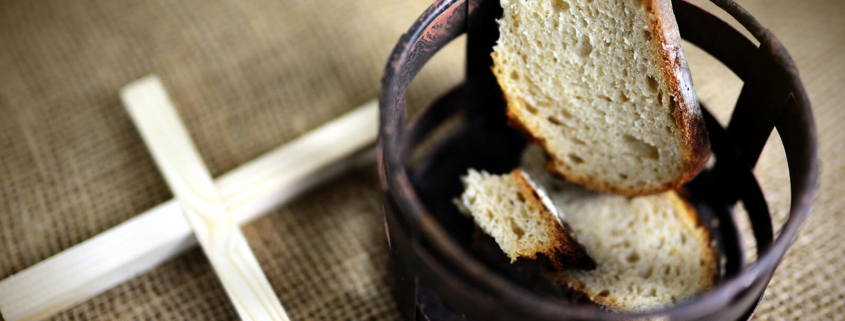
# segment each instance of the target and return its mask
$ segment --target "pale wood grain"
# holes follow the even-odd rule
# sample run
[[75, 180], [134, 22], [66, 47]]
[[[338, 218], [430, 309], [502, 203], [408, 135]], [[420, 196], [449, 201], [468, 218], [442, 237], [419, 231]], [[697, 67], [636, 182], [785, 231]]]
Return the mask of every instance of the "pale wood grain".
[[158, 78], [150, 76], [128, 85], [121, 93], [121, 98], [173, 194], [181, 206], [183, 213], [190, 225], [198, 242], [205, 253], [241, 319], [246, 320], [289, 320], [283, 308], [235, 220], [229, 214], [209, 172]]
[[[123, 223], [20, 272], [0, 282], [0, 312], [6, 320], [35, 320], [44, 318], [105, 291], [141, 273], [147, 271], [196, 244], [189, 225], [182, 216], [179, 204], [174, 200], [170, 200]], [[372, 101], [218, 178], [216, 186], [235, 221], [241, 225], [258, 217], [265, 212], [338, 175], [351, 167], [372, 163], [374, 156], [373, 150], [360, 151], [375, 141], [377, 130], [377, 105]], [[305, 162], [290, 162], [286, 160], [305, 153], [313, 157]]]

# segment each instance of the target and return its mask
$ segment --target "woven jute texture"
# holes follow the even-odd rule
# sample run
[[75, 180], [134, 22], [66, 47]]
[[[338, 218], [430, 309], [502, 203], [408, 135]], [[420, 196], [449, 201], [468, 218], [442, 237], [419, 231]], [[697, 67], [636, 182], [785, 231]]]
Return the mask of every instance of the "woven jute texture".
[[[160, 75], [212, 174], [217, 176], [377, 96], [381, 72], [394, 43], [431, 1], [379, 0], [343, 1], [239, 0], [41, 1], [7, 0], [0, 2], [0, 278], [5, 278], [124, 221], [172, 197], [119, 100], [118, 91], [124, 85], [151, 72]], [[367, 168], [351, 172], [242, 228], [279, 298], [294, 320], [399, 319], [390, 291], [392, 285], [375, 169]], [[823, 167], [821, 187], [811, 217], [771, 282], [756, 318], [760, 320], [841, 320], [845, 311], [845, 238], [838, 235], [845, 229], [845, 108], [840, 107], [845, 98], [845, 1], [748, 0], [739, 2], [780, 38], [796, 61], [812, 101], [818, 126]], [[195, 248], [157, 268], [54, 317], [59, 320], [236, 320], [234, 310], [201, 251]], [[693, 46], [685, 46], [699, 96], [725, 124], [742, 84], [728, 69]], [[420, 74], [406, 97], [413, 111], [462, 80], [464, 42], [461, 38], [438, 55]], [[771, 139], [756, 170], [780, 227], [789, 203], [788, 178], [780, 140]], [[714, 6], [698, 1], [712, 12], [719, 12]]]

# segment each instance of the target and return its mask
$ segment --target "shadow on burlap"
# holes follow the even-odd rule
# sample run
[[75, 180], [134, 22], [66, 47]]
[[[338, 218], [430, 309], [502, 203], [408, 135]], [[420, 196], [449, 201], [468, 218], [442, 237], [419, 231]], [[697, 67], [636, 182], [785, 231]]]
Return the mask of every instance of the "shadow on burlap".
[[[0, 278], [6, 277], [93, 236], [172, 197], [120, 103], [117, 92], [126, 83], [152, 72], [161, 76], [209, 168], [215, 177], [377, 96], [382, 68], [396, 40], [425, 8], [429, 1], [267, 1], [51, 1], [5, 1], [0, 4], [0, 213]], [[390, 293], [391, 281], [374, 169], [358, 169], [244, 227], [246, 236], [281, 301], [294, 320], [397, 319], [398, 315]], [[845, 314], [845, 241], [836, 235], [845, 228], [843, 140], [845, 68], [845, 25], [840, 17], [845, 11], [843, 1], [739, 1], [777, 34], [796, 60], [813, 103], [819, 131], [823, 178], [812, 216], [773, 279], [756, 319], [833, 319]], [[157, 268], [54, 317], [63, 320], [163, 319], [172, 320], [225, 320], [237, 317], [200, 250], [194, 249]], [[698, 94], [724, 124], [742, 85], [725, 67], [692, 46], [686, 47]], [[406, 98], [414, 111], [461, 80], [463, 40], [443, 51], [417, 78]], [[783, 221], [788, 204], [789, 186], [780, 141], [772, 138], [756, 170], [779, 223]]]

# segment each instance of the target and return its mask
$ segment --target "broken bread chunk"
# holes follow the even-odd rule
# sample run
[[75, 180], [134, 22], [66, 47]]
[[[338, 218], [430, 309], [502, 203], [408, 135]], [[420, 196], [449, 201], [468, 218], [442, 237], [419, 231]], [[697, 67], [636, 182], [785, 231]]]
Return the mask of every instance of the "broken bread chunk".
[[547, 169], [567, 180], [594, 190], [629, 196], [652, 194], [678, 188], [697, 174], [704, 166], [709, 156], [709, 144], [703, 119], [693, 88], [670, 0], [555, 0], [547, 1], [525, 0], [500, 0], [504, 15], [498, 21], [500, 36], [492, 54], [494, 62], [493, 70], [507, 102], [507, 114], [512, 125], [523, 131], [551, 157]]
[[713, 286], [716, 276], [717, 255], [712, 245], [708, 229], [700, 222], [697, 212], [673, 191], [653, 195], [630, 198], [612, 195], [602, 194], [560, 181], [544, 170], [545, 156], [538, 147], [531, 147], [523, 154], [522, 169], [536, 178], [538, 183], [549, 187], [549, 198], [567, 214], [567, 221], [578, 236], [581, 243], [595, 261], [597, 268], [591, 271], [580, 271], [570, 270], [552, 273], [547, 275], [599, 305], [618, 311], [639, 311], [668, 306], [684, 300]]
[[543, 190], [526, 174], [519, 170], [515, 170], [507, 175], [495, 175], [470, 169], [467, 175], [461, 178], [465, 188], [464, 192], [456, 202], [461, 212], [472, 217], [477, 225], [486, 233], [493, 237], [512, 262], [520, 258], [536, 259], [538, 254], [545, 255], [551, 262], [554, 268], [559, 270], [567, 268], [591, 269], [595, 268], [594, 262], [561, 220], [562, 216], [548, 198]]

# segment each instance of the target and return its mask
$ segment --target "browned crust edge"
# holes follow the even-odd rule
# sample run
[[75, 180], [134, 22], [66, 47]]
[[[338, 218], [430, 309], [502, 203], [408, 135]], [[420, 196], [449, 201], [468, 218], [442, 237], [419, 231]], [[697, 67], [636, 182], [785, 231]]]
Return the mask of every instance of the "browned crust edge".
[[[674, 104], [672, 114], [675, 120], [682, 146], [684, 161], [684, 168], [676, 178], [661, 184], [642, 185], [634, 187], [619, 186], [565, 169], [569, 166], [565, 160], [554, 157], [547, 147], [544, 139], [535, 135], [524, 125], [519, 108], [520, 102], [503, 90], [503, 95], [507, 104], [506, 113], [509, 125], [517, 129], [527, 136], [531, 142], [541, 147], [549, 159], [547, 170], [562, 179], [602, 192], [626, 196], [650, 195], [677, 189], [700, 173], [710, 158], [710, 144], [700, 107], [693, 91], [688, 68], [681, 46], [681, 41], [670, 0], [645, 0], [646, 10], [652, 12], [656, 19], [651, 21], [653, 54], [658, 55], [662, 61], [661, 70], [664, 81], [669, 83], [670, 94], [675, 98], [670, 101]], [[502, 89], [507, 88], [506, 77], [499, 68], [500, 60], [494, 51], [491, 55], [495, 63], [491, 69]], [[687, 87], [688, 95], [683, 95], [681, 91], [682, 86]], [[665, 48], [675, 48], [672, 52]]]
[[[666, 193], [674, 207], [681, 209], [684, 214], [695, 224], [694, 229], [700, 237], [703, 247], [708, 250], [704, 255], [708, 269], [706, 277], [701, 280], [703, 290], [710, 288], [716, 283], [716, 252], [712, 245], [712, 236], [707, 228], [703, 223], [694, 207], [675, 191], [671, 191]], [[586, 285], [578, 281], [571, 281], [564, 278], [559, 275], [552, 276], [558, 279], [559, 284], [566, 287], [590, 301], [602, 307], [615, 311], [626, 311], [618, 305], [600, 296], [592, 291], [587, 290]]]
[[693, 206], [687, 199], [682, 190], [670, 192], [670, 198], [676, 207], [681, 207], [685, 209], [684, 212], [689, 220], [693, 222], [695, 226], [694, 228], [701, 237], [702, 246], [708, 249], [705, 260], [708, 268], [708, 278], [701, 280], [703, 288], [711, 288], [718, 280], [718, 275], [719, 253], [713, 245], [714, 238], [706, 224], [702, 220], [700, 216]]
[[[595, 262], [588, 254], [585, 248], [578, 242], [576, 237], [572, 232], [565, 229], [560, 223], [558, 219], [542, 202], [537, 192], [526, 179], [523, 173], [519, 169], [515, 169], [510, 174], [512, 179], [517, 182], [517, 186], [531, 208], [538, 213], [546, 226], [554, 230], [553, 234], [555, 238], [552, 242], [553, 246], [549, 248], [538, 249], [538, 253], [545, 255], [551, 261], [554, 268], [560, 270], [567, 268], [574, 268], [588, 270], [592, 270], [596, 268]], [[536, 260], [536, 253], [526, 256]]]
[[679, 184], [671, 189], [675, 189], [697, 175], [705, 166], [710, 156], [710, 143], [702, 112], [694, 91], [689, 69], [682, 46], [681, 38], [672, 5], [670, 0], [652, 0], [644, 2], [647, 11], [651, 11], [656, 19], [652, 21], [652, 43], [653, 52], [662, 60], [661, 69], [664, 80], [670, 84], [669, 88], [674, 99], [669, 100], [674, 104], [672, 114], [678, 127], [686, 161], [683, 176], [678, 179]]

